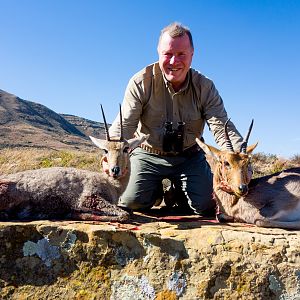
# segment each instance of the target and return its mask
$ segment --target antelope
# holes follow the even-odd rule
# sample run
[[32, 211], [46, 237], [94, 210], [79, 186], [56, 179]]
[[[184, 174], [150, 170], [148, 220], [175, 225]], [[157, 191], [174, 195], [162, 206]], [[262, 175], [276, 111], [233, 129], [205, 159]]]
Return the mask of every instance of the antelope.
[[110, 137], [103, 109], [101, 104], [101, 108], [106, 131], [106, 140], [98, 139], [90, 136], [90, 139], [101, 149], [105, 152], [102, 158], [109, 166], [109, 170], [107, 173], [101, 172], [93, 172], [74, 168], [58, 167], [24, 171], [13, 174], [0, 176], [0, 220], [10, 220], [14, 219], [21, 220], [64, 219], [102, 221], [116, 221], [123, 222], [129, 219], [129, 213], [117, 206], [119, 197], [125, 189], [129, 180], [130, 172], [129, 149], [133, 149], [148, 138], [148, 136], [144, 136], [127, 140], [123, 136], [122, 115], [120, 106], [120, 119], [121, 137]]
[[288, 169], [268, 176], [252, 179], [252, 173], [251, 158], [253, 150], [257, 147], [257, 143], [250, 146], [247, 146], [253, 123], [253, 119], [246, 136], [243, 141], [239, 152], [234, 150], [227, 131], [228, 120], [225, 124], [224, 129], [224, 133], [226, 144], [226, 150], [222, 151], [204, 143], [198, 138], [195, 139], [199, 146], [204, 150], [207, 155], [211, 155], [214, 161], [213, 176], [213, 180], [214, 196], [218, 206], [217, 218], [221, 222], [243, 222], [255, 225], [259, 227], [274, 227], [286, 229], [300, 229], [300, 167]]

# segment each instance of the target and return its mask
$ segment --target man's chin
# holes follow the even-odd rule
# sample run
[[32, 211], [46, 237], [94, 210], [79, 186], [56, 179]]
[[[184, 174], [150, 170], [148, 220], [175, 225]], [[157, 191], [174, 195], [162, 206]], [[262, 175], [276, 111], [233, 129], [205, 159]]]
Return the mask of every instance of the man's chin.
[[171, 75], [167, 75], [166, 78], [168, 81], [169, 82], [173, 85], [175, 85], [179, 83], [178, 76]]

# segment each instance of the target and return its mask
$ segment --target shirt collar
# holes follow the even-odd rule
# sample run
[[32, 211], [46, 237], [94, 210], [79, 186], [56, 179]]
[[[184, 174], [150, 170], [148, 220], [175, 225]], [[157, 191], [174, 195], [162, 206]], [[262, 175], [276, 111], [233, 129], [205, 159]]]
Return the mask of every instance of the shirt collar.
[[[175, 93], [180, 93], [186, 90], [188, 87], [190, 80], [191, 75], [190, 74], [190, 69], [188, 72], [184, 83], [180, 90], [177, 92]], [[164, 74], [162, 72], [163, 76], [163, 79], [165, 84], [167, 88], [171, 89], [173, 92], [173, 88], [171, 83], [166, 79]]]

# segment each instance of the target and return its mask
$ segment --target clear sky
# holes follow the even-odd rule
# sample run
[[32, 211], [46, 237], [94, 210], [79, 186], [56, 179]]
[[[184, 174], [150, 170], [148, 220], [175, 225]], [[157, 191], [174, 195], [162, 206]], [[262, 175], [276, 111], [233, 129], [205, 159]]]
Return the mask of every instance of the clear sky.
[[[260, 142], [256, 151], [289, 157], [300, 153], [300, 92], [300, 0], [235, 0], [206, 0], [188, 0], [184, 1], [170, 0], [118, 0], [103, 1], [99, 0], [0, 0], [0, 88], [21, 98], [40, 103], [57, 112], [71, 114], [101, 122], [100, 103], [104, 106], [108, 121], [112, 122], [118, 110], [118, 103], [122, 102], [124, 91], [130, 77], [145, 66], [157, 60], [157, 43], [160, 30], [173, 21], [178, 21], [189, 27], [193, 34], [195, 51], [192, 67], [213, 80], [223, 99], [229, 116], [241, 133], [245, 134], [252, 118], [255, 122], [249, 143]], [[211, 134], [206, 127], [205, 139], [212, 144]]]

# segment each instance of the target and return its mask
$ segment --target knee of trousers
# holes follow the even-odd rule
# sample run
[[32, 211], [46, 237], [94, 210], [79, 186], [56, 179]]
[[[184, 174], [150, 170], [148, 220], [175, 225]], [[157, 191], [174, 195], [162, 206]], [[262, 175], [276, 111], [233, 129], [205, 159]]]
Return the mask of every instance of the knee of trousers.
[[147, 192], [145, 191], [141, 193], [130, 193], [125, 191], [121, 196], [119, 202], [120, 205], [129, 208], [133, 210], [139, 210], [148, 209], [152, 207], [155, 203], [159, 195], [153, 191], [149, 191]]
[[198, 212], [201, 212], [206, 210], [213, 209], [215, 206], [215, 202], [213, 198], [213, 191], [212, 182], [211, 185], [208, 181], [208, 184], [204, 185], [199, 184], [196, 188], [195, 185], [192, 190], [186, 189], [185, 194], [191, 207]]
[[198, 213], [201, 213], [208, 210], [214, 209], [216, 206], [216, 204], [214, 200], [213, 199], [212, 195], [210, 195], [204, 198], [199, 199], [193, 199], [190, 204], [193, 209]]

